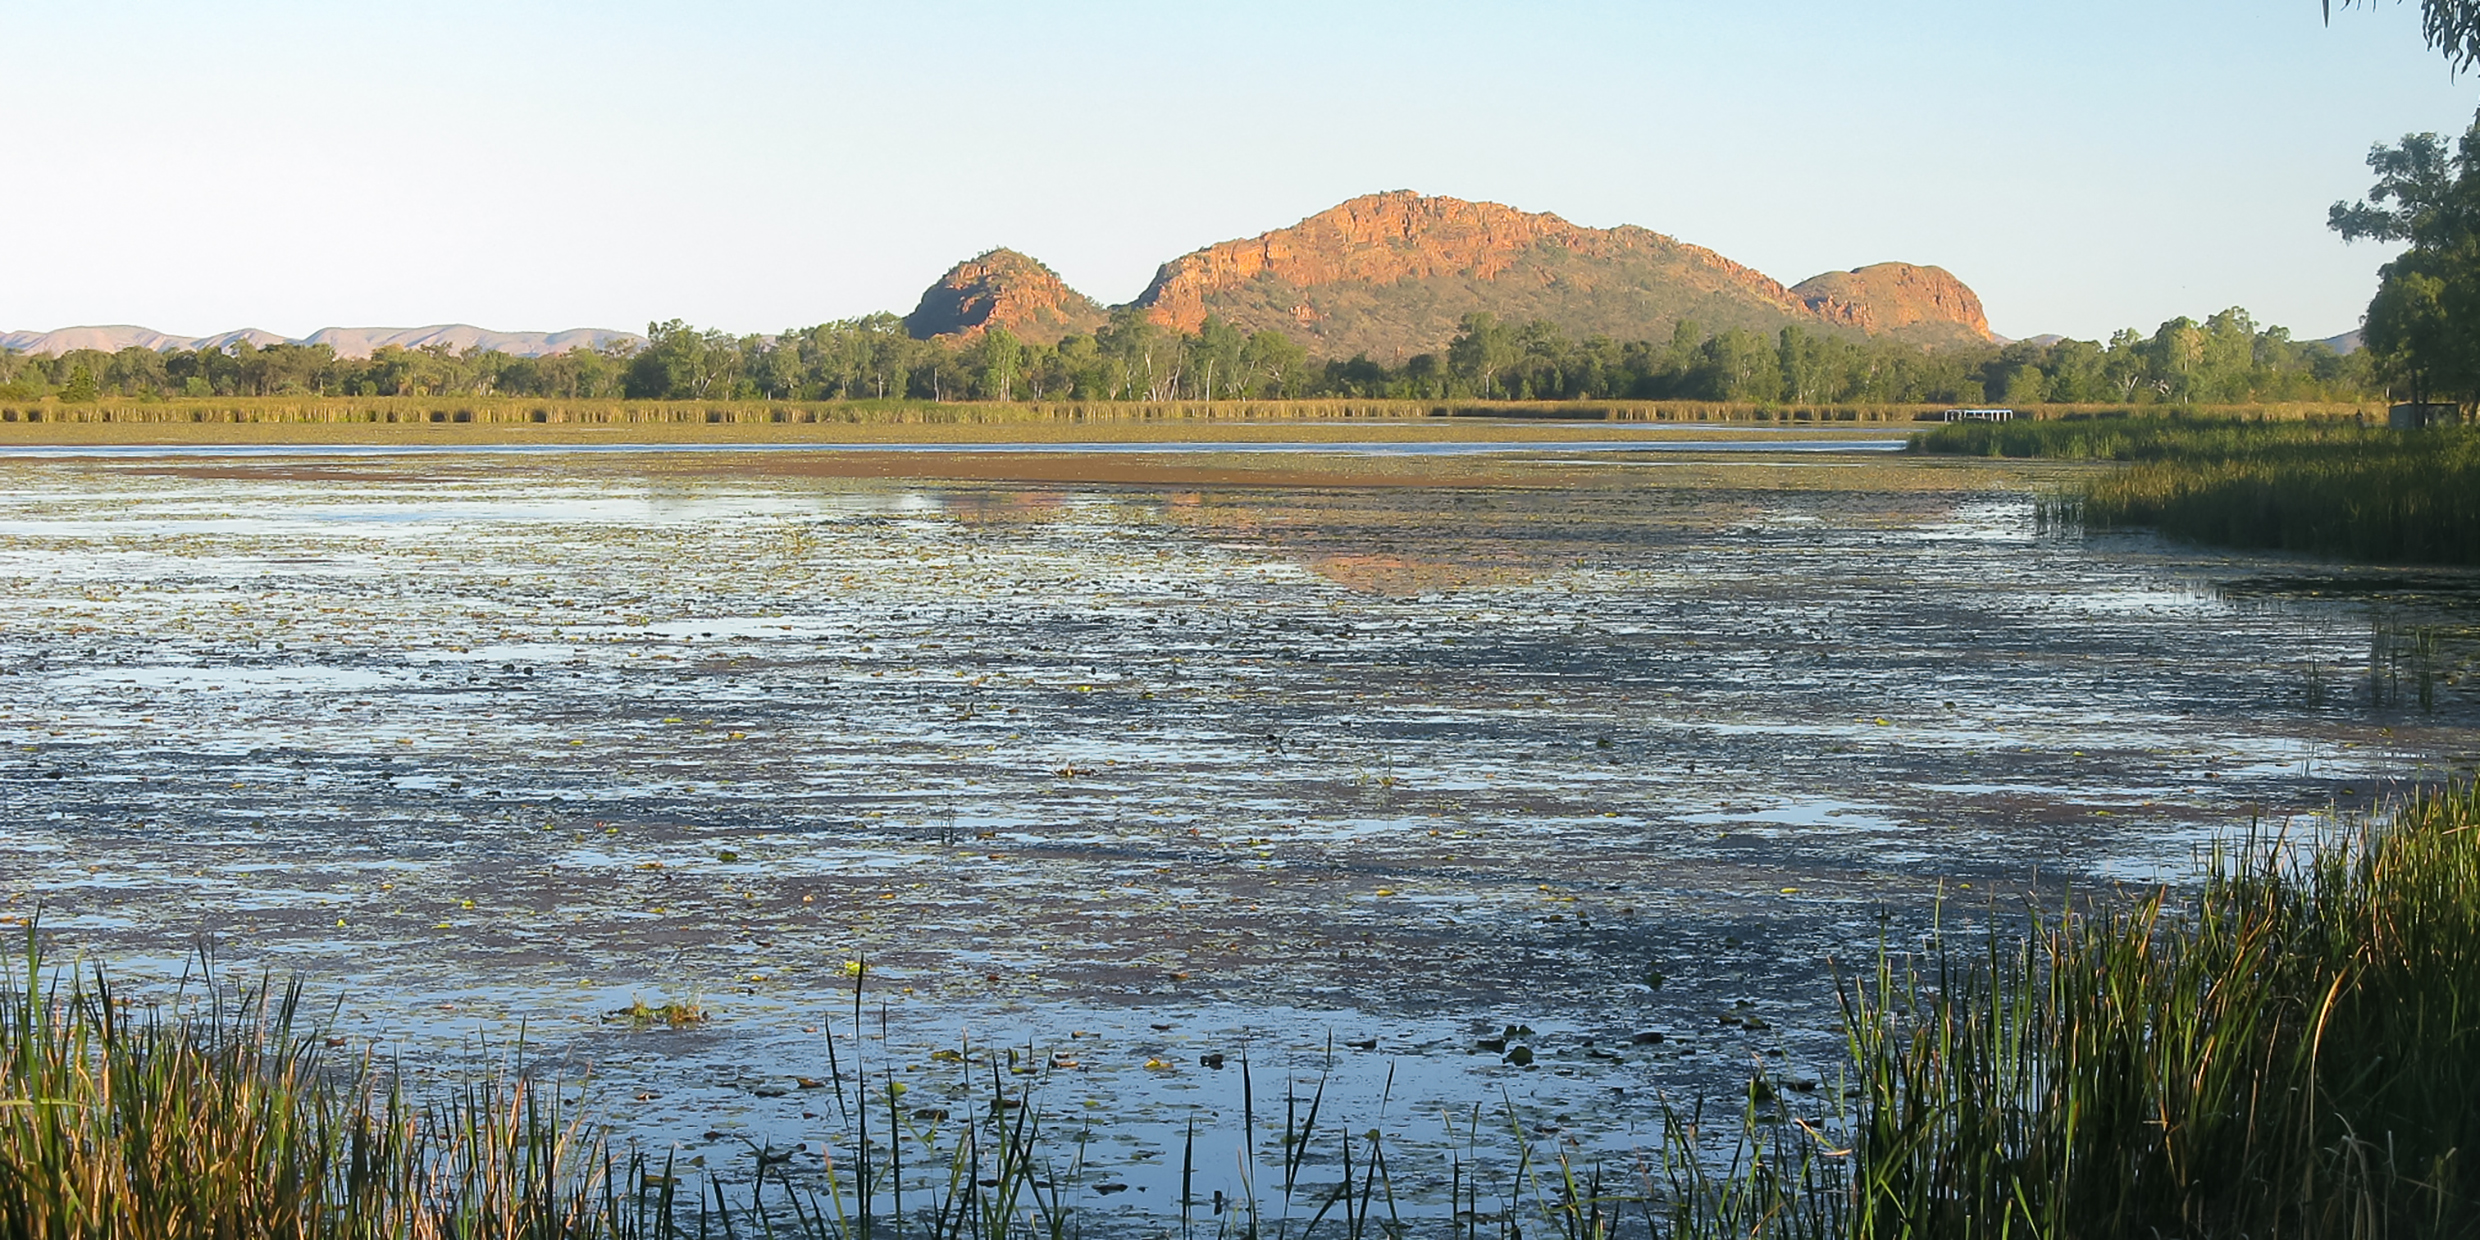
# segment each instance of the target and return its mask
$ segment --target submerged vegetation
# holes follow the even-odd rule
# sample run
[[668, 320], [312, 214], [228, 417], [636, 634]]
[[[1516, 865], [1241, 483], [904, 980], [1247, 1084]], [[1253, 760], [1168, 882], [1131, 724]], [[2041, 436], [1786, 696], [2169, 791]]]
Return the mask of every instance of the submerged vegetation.
[[2400, 431], [2345, 421], [2257, 422], [2226, 418], [2136, 418], [1950, 425], [1914, 438], [1915, 450], [1938, 453], [2119, 462], [2125, 467], [2090, 481], [2071, 503], [2072, 513], [2091, 526], [2150, 526], [2179, 538], [2216, 545], [2310, 553], [2367, 562], [2480, 564], [2480, 428], [2450, 426]]
[[[1984, 951], [1932, 942], [1916, 957], [1881, 950], [1874, 970], [1843, 985], [1850, 1075], [1821, 1110], [1795, 1108], [1761, 1071], [1740, 1097], [1685, 1112], [1663, 1107], [1660, 1139], [1630, 1167], [1579, 1166], [1481, 1105], [1443, 1169], [1448, 1201], [1399, 1199], [1387, 1134], [1328, 1118], [1324, 1087], [1286, 1091], [1279, 1134], [1241, 1064], [1243, 1194], [1205, 1202], [1192, 1188], [1196, 1130], [1183, 1157], [1180, 1227], [1187, 1236], [1733, 1237], [2391, 1237], [2456, 1240], [2480, 1229], [2480, 794], [2451, 790], [2421, 794], [2319, 840], [2254, 839], [2215, 860], [2200, 888], [2037, 910], [2021, 936], [1993, 930]], [[856, 970], [849, 1053], [830, 1062], [833, 1135], [823, 1156], [760, 1149], [755, 1177], [733, 1184], [613, 1152], [592, 1128], [561, 1111], [561, 1089], [513, 1071], [419, 1104], [367, 1059], [330, 1063], [327, 1040], [298, 1020], [301, 991], [208, 989], [205, 1004], [139, 1018], [102, 977], [46, 981], [37, 948], [18, 985], [0, 991], [0, 1229], [8, 1237], [650, 1237], [680, 1235], [1035, 1237], [1109, 1234], [1118, 1218], [1091, 1205], [1127, 1186], [1096, 1180], [1047, 1122], [1012, 1053], [942, 1052], [975, 1087], [946, 1108], [912, 1105], [892, 1076], [862, 1058], [864, 970]]]

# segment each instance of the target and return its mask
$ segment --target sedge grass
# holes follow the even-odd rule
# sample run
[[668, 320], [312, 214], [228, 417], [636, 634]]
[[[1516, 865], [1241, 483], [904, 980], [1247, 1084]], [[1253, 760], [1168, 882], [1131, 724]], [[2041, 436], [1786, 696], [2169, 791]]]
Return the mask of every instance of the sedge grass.
[[2130, 1236], [2459, 1240], [2480, 1231], [2480, 798], [2467, 790], [2419, 795], [2378, 820], [2302, 845], [2256, 839], [2215, 860], [2203, 889], [2183, 903], [2168, 894], [2041, 917], [2033, 933], [2011, 944], [1994, 936], [1982, 958], [1899, 965], [1882, 955], [1875, 973], [1847, 987], [1847, 1021], [1861, 1094], [1855, 1111], [1852, 1235], [1868, 1237], [2048, 1237], [2060, 1240]]
[[2148, 526], [2176, 538], [2222, 546], [2307, 553], [2375, 563], [2480, 564], [2480, 428], [2451, 427], [2398, 431], [2346, 421], [2263, 422], [2231, 419], [2143, 417], [2069, 422], [2021, 422], [1947, 426], [1912, 438], [1915, 451], [1978, 456], [2031, 457], [2118, 462], [2124, 467], [2086, 482], [2065, 513], [2091, 527]]
[[47, 977], [32, 930], [20, 978], [0, 980], [0, 1236], [12, 1240], [256, 1240], [414, 1240], [485, 1236], [529, 1240], [645, 1237], [647, 1217], [600, 1144], [561, 1111], [558, 1095], [515, 1075], [486, 1079], [423, 1106], [395, 1091], [368, 1057], [336, 1063], [301, 1018], [302, 988], [206, 986], [203, 1007], [174, 1014], [133, 1014], [102, 974]]

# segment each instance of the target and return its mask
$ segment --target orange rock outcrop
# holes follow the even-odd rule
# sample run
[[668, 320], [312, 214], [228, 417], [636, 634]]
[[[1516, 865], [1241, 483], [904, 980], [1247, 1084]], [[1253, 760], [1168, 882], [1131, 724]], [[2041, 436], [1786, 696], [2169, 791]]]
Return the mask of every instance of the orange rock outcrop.
[[1923, 326], [1952, 326], [1986, 342], [1991, 337], [1981, 300], [1968, 286], [1940, 267], [1890, 262], [1816, 276], [1791, 288], [1812, 311], [1826, 321], [1876, 334]]
[[1094, 331], [1108, 321], [1107, 311], [1091, 299], [1069, 287], [1047, 265], [1018, 252], [1001, 247], [956, 265], [924, 293], [916, 309], [904, 319], [908, 332], [918, 338], [945, 336], [972, 339], [996, 325], [1033, 344], [1054, 344], [1067, 335]]
[[[1607, 260], [1639, 255], [1693, 270], [1693, 282], [1709, 290], [1725, 285], [1750, 298], [1796, 314], [1803, 304], [1775, 279], [1702, 248], [1633, 225], [1601, 230], [1575, 225], [1554, 214], [1525, 212], [1499, 204], [1394, 191], [1355, 198], [1284, 229], [1211, 246], [1165, 264], [1137, 303], [1165, 326], [1193, 332], [1224, 295], [1264, 281], [1306, 289], [1343, 284], [1385, 286], [1407, 280], [1446, 279], [1493, 282], [1517, 273], [1545, 245], [1585, 258]], [[1293, 317], [1306, 326], [1326, 316], [1305, 297], [1293, 309]]]
[[[1214, 315], [1244, 331], [1282, 330], [1319, 359], [1366, 355], [1389, 364], [1445, 347], [1468, 314], [1487, 312], [1511, 323], [1549, 320], [1574, 338], [1664, 339], [1684, 320], [1706, 333], [1737, 329], [1769, 334], [1792, 325], [1838, 334], [1889, 334], [1926, 346], [1991, 339], [1980, 303], [1971, 290], [1942, 269], [1890, 263], [1819, 276], [1792, 288], [1714, 252], [1641, 227], [1592, 228], [1502, 205], [1398, 191], [1358, 197], [1279, 230], [1206, 247], [1164, 264], [1133, 305], [1163, 326], [1191, 333]], [[905, 323], [914, 336], [970, 339], [997, 325], [1039, 345], [1105, 326], [1110, 312], [1065, 285], [1049, 268], [1016, 251], [999, 249], [958, 265], [927, 291]]]

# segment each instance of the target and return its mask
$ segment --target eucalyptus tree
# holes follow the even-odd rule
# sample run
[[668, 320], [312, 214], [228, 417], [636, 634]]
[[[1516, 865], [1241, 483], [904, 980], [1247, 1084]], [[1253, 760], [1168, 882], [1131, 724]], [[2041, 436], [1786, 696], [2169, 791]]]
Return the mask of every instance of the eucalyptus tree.
[[1459, 334], [1449, 343], [1447, 356], [1450, 368], [1473, 386], [1485, 399], [1497, 396], [1497, 379], [1501, 372], [1521, 360], [1523, 353], [1515, 332], [1491, 313], [1475, 312], [1464, 316], [1459, 325]]
[[[2422, 0], [2423, 33], [2430, 47], [2440, 51], [2458, 73], [2480, 62], [2480, 0]], [[2323, 11], [2328, 22], [2336, 5], [2333, 0], [2322, 0]], [[2341, 0], [2341, 8], [2359, 7], [2359, 0]], [[2375, 8], [2378, 0], [2368, 0], [2368, 7]]]
[[2405, 384], [2413, 401], [2443, 399], [2465, 404], [2480, 399], [2480, 120], [2451, 145], [2435, 133], [2406, 135], [2398, 146], [2377, 145], [2367, 159], [2378, 179], [2363, 202], [2333, 204], [2328, 225], [2348, 239], [2407, 243], [2403, 252], [2380, 269], [2380, 284], [2364, 319], [2363, 342], [2390, 377]]

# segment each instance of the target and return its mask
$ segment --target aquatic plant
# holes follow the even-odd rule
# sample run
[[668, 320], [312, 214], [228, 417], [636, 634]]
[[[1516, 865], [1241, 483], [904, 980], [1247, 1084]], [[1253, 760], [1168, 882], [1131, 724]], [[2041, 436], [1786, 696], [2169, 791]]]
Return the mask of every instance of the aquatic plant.
[[2164, 893], [2039, 914], [2032, 933], [2012, 942], [1993, 935], [1979, 960], [1936, 954], [1909, 962], [1882, 954], [1874, 972], [1844, 987], [1856, 1081], [1852, 1235], [1868, 1237], [2109, 1236], [2456, 1238], [2480, 1232], [2480, 794], [2467, 789], [2421, 795], [2326, 839], [2253, 839], [2214, 859], [2204, 887], [2188, 900]]
[[660, 1026], [672, 1029], [690, 1028], [704, 1023], [710, 1019], [710, 1013], [696, 1000], [668, 1000], [658, 1005], [649, 1005], [641, 998], [633, 998], [630, 1006], [613, 1012], [610, 1019], [627, 1023], [635, 1028], [644, 1029]]
[[1912, 438], [1915, 452], [2121, 462], [2125, 467], [2082, 483], [2060, 513], [2089, 527], [2148, 526], [2178, 538], [2215, 545], [2312, 553], [2369, 562], [2480, 564], [2480, 428], [2446, 427], [2401, 432], [2347, 421], [2262, 422], [2224, 418], [2133, 417], [2088, 420], [1949, 425]]
[[558, 1092], [515, 1072], [487, 1077], [428, 1104], [410, 1102], [367, 1055], [339, 1062], [329, 1057], [332, 1042], [302, 1019], [303, 987], [227, 986], [209, 972], [181, 996], [195, 1005], [137, 1014], [102, 973], [46, 975], [37, 932], [29, 929], [22, 981], [0, 978], [0, 1235], [15, 1240], [131, 1240], [161, 1237], [423, 1238], [448, 1236], [629, 1237], [647, 1234], [633, 1186], [589, 1129], [563, 1112]]

